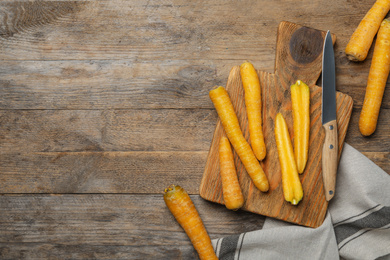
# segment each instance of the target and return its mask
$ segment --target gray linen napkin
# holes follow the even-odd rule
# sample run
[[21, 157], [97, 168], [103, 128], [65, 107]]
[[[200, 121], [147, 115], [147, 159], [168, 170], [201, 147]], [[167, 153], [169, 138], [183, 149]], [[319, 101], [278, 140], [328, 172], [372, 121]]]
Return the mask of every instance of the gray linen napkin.
[[345, 143], [339, 165], [336, 186], [336, 195], [329, 203], [327, 215], [322, 225], [315, 229], [292, 224], [271, 218], [266, 218], [263, 228], [257, 231], [253, 231], [213, 240], [213, 245], [220, 260], [255, 259], [337, 259], [390, 259], [390, 176], [366, 157], [348, 144]]

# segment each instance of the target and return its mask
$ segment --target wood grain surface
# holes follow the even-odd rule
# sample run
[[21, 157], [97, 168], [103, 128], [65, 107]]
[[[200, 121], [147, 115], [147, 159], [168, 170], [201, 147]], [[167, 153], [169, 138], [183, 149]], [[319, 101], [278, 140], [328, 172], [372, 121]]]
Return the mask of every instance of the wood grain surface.
[[275, 66], [277, 29], [281, 21], [289, 21], [320, 30], [330, 30], [337, 38], [335, 49], [337, 76], [337, 90], [352, 97], [354, 106], [345, 140], [390, 174], [390, 96], [386, 88], [376, 133], [368, 138], [361, 137], [357, 127], [372, 55], [372, 49], [363, 63], [352, 63], [345, 57], [344, 49], [350, 36], [364, 15], [375, 1], [346, 0], [258, 1], [246, 0], [238, 2], [217, 0], [203, 1], [164, 0], [151, 1], [119, 0], [81, 1], [80, 0], [0, 1], [0, 259], [196, 259], [196, 254], [187, 238], [163, 204], [162, 191], [171, 181], [182, 185], [191, 195], [212, 238], [261, 229], [265, 217], [245, 211], [229, 212], [224, 206], [200, 199], [199, 188], [218, 116], [208, 96], [209, 89], [216, 85], [226, 85], [231, 68], [248, 59], [261, 71], [273, 74]]
[[[267, 150], [267, 156], [261, 163], [270, 183], [270, 190], [266, 193], [260, 192], [254, 185], [237, 155], [235, 153], [235, 162], [241, 186], [245, 199], [244, 210], [284, 220], [290, 222], [311, 227], [317, 227], [321, 225], [326, 214], [328, 203], [325, 199], [322, 176], [321, 153], [325, 137], [321, 120], [321, 105], [322, 89], [314, 84], [320, 75], [322, 68], [322, 47], [326, 32], [288, 22], [283, 22], [279, 24], [276, 52], [276, 66], [274, 74], [266, 73], [262, 71], [258, 72], [262, 90], [263, 132]], [[288, 126], [291, 138], [294, 138], [293, 131], [292, 108], [290, 94], [290, 86], [299, 79], [308, 84], [311, 92], [310, 101], [310, 130], [308, 162], [304, 172], [300, 176], [304, 193], [304, 197], [297, 207], [284, 200], [281, 182], [281, 173], [274, 135], [274, 119], [277, 113], [281, 112], [285, 118]], [[223, 127], [218, 119], [200, 187], [200, 195], [207, 200], [223, 204], [223, 196], [219, 170], [218, 149], [219, 139], [223, 132]], [[238, 65], [231, 70], [226, 87], [240, 122], [241, 129], [250, 144], [250, 139], [244, 99], [244, 94]], [[353, 102], [351, 97], [338, 91], [336, 100], [337, 106], [337, 113], [338, 133], [340, 156], [352, 111]]]

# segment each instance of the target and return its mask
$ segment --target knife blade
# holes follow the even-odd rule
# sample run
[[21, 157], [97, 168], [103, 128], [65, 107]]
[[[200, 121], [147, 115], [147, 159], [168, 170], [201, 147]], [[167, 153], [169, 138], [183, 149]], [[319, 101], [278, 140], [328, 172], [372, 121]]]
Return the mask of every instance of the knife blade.
[[335, 62], [333, 44], [330, 31], [328, 30], [324, 41], [322, 63], [322, 124], [325, 131], [325, 138], [322, 151], [322, 170], [325, 198], [328, 202], [332, 199], [335, 193], [336, 178], [338, 163], [338, 140], [336, 103], [336, 81]]

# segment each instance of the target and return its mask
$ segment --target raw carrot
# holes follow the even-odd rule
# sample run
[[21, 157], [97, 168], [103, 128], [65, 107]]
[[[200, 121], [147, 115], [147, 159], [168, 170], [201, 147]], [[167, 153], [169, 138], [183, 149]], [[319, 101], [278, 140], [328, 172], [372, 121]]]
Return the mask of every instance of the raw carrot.
[[234, 161], [233, 153], [231, 147], [230, 143], [227, 137], [223, 135], [220, 139], [219, 146], [220, 175], [221, 175], [223, 195], [224, 200], [226, 208], [233, 210], [237, 210], [242, 207], [244, 203], [244, 199], [238, 179]]
[[297, 165], [298, 173], [303, 173], [308, 159], [309, 142], [310, 124], [310, 89], [305, 83], [298, 79], [297, 82], [291, 86], [291, 96], [293, 116], [294, 142], [294, 151], [296, 163]]
[[297, 205], [303, 196], [303, 191], [296, 164], [293, 149], [288, 130], [287, 125], [281, 113], [277, 113], [275, 120], [275, 137], [279, 159], [280, 164], [282, 173], [282, 184], [284, 196], [286, 201], [290, 202], [294, 205]]
[[373, 134], [376, 129], [379, 114], [383, 96], [385, 89], [390, 69], [390, 19], [384, 19], [378, 32], [372, 60], [369, 73], [363, 107], [360, 115], [359, 124], [359, 128], [362, 135], [367, 136]]
[[167, 206], [177, 221], [184, 230], [188, 236], [191, 241], [201, 260], [212, 259], [218, 259], [215, 253], [212, 245], [211, 240], [197, 211], [191, 199], [185, 190], [181, 187], [177, 185], [172, 185], [164, 190], [164, 200]]
[[261, 91], [260, 82], [256, 71], [253, 65], [249, 62], [244, 62], [240, 67], [240, 73], [242, 81], [245, 94], [244, 98], [248, 120], [249, 131], [250, 139], [250, 143], [254, 153], [258, 160], [263, 160], [266, 155], [266, 148], [262, 128], [262, 108]]
[[254, 184], [260, 191], [264, 192], [268, 191], [269, 187], [269, 183], [267, 178], [259, 162], [255, 156], [249, 144], [244, 137], [240, 127], [238, 119], [233, 106], [231, 102], [230, 98], [226, 90], [221, 86], [210, 91], [209, 95], [216, 109], [226, 134], [234, 149], [237, 153], [245, 168], [247, 172], [251, 178]]
[[352, 35], [349, 42], [346, 47], [345, 52], [348, 58], [353, 61], [362, 61], [366, 59], [369, 50], [372, 44], [374, 38], [380, 26], [382, 21], [390, 9], [390, 0], [377, 0], [374, 4], [366, 14]]

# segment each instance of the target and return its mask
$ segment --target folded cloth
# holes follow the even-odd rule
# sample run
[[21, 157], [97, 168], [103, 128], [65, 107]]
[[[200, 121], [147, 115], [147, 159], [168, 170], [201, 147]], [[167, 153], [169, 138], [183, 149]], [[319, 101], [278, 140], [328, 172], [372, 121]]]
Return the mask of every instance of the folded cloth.
[[340, 259], [390, 259], [390, 176], [366, 157], [348, 144], [344, 145], [338, 169], [336, 184], [336, 193], [333, 199], [329, 202], [327, 215], [322, 225], [316, 229], [292, 224], [271, 218], [266, 218], [262, 229], [213, 240], [213, 245], [219, 259], [226, 260], [249, 259]]

